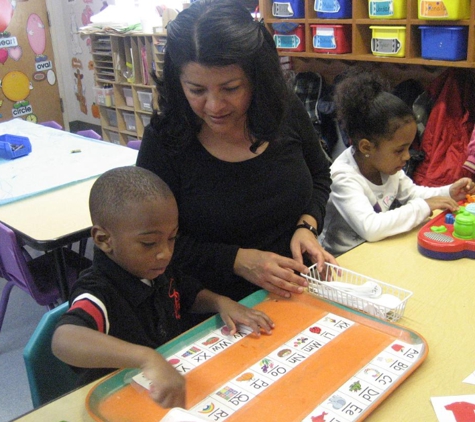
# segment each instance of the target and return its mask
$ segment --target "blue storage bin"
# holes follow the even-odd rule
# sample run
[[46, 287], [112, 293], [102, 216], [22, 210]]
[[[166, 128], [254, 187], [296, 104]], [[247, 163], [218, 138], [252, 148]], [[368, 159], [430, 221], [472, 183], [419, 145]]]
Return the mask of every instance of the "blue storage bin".
[[315, 0], [314, 9], [317, 13], [317, 18], [328, 19], [347, 19], [352, 17], [352, 0]]
[[28, 137], [25, 137], [8, 134], [0, 135], [0, 158], [7, 159], [13, 159], [18, 158], [22, 156], [28, 155], [31, 151], [31, 144]]
[[462, 26], [420, 26], [421, 34], [421, 57], [425, 59], [438, 60], [446, 60], [451, 61], [466, 60], [467, 56], [468, 27]]
[[290, 0], [286, 1], [282, 0], [273, 0], [272, 9], [272, 13], [274, 17], [281, 18], [305, 18], [304, 4], [304, 0]]

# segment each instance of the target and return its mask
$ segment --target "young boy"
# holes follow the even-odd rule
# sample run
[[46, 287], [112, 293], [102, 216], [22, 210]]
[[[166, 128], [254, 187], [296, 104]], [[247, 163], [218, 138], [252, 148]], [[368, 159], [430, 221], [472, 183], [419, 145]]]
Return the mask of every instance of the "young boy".
[[184, 331], [182, 315], [188, 312], [218, 312], [233, 335], [238, 323], [249, 326], [257, 336], [263, 330], [270, 335], [273, 325], [271, 319], [262, 312], [247, 308], [238, 303], [203, 288], [196, 280], [184, 277], [170, 265], [178, 229], [178, 213], [176, 201], [168, 186], [155, 174], [142, 168], [130, 166], [113, 169], [100, 176], [91, 189], [89, 204], [93, 226], [91, 232], [95, 247], [92, 267], [82, 273], [71, 292], [69, 311], [61, 318], [53, 337], [52, 345], [53, 353], [61, 360], [79, 369], [82, 384], [92, 381], [117, 368], [140, 368], [152, 384], [149, 395], [163, 407], [185, 407], [185, 380], [155, 349]]

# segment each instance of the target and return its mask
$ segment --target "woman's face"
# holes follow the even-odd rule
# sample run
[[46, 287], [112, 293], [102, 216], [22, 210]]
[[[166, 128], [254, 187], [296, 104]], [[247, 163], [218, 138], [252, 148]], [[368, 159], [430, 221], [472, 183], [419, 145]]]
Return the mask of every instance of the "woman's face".
[[241, 67], [237, 65], [233, 65], [222, 67], [207, 67], [191, 61], [183, 67], [180, 78], [181, 84], [185, 95], [194, 113], [215, 133], [224, 134], [244, 129], [247, 118], [247, 111], [250, 105], [252, 97], [252, 91], [251, 84]]

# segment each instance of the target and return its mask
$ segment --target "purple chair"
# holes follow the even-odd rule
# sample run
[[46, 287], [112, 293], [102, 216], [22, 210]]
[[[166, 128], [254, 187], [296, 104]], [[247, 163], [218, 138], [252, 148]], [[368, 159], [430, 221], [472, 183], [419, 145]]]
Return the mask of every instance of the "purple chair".
[[[54, 308], [60, 299], [60, 294], [57, 282], [56, 264], [52, 252], [47, 252], [36, 258], [32, 258], [19, 242], [14, 232], [8, 227], [0, 222], [0, 256], [2, 276], [7, 282], [3, 289], [0, 301], [0, 331], [2, 326], [12, 288], [16, 286], [28, 293], [40, 306], [46, 306], [50, 309]], [[75, 251], [63, 248], [64, 259], [68, 284], [72, 285], [81, 270], [91, 265], [91, 261], [79, 256]]]
[[84, 130], [76, 132], [79, 135], [90, 138], [98, 140], [102, 140], [102, 139], [101, 135], [100, 135], [93, 130], [91, 129], [87, 129], [89, 130]]
[[141, 143], [143, 141], [139, 140], [131, 140], [127, 142], [127, 147], [138, 150], [140, 149]]
[[50, 127], [56, 129], [63, 130], [63, 127], [58, 123], [54, 121], [44, 121], [46, 122], [41, 122], [39, 123], [40, 125]]

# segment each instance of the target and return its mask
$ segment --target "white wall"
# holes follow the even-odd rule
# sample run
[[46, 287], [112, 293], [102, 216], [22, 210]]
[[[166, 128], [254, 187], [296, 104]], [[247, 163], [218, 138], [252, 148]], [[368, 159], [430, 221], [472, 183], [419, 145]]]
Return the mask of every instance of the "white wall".
[[[99, 125], [101, 120], [92, 116], [92, 106], [94, 99], [93, 93], [94, 81], [94, 69], [90, 64], [92, 60], [88, 38], [78, 34], [78, 30], [88, 19], [92, 15], [98, 13], [103, 6], [104, 0], [46, 0], [47, 7], [50, 15], [52, 41], [54, 50], [58, 82], [64, 107], [64, 120], [66, 125], [71, 121], [77, 120]], [[77, 74], [81, 79], [82, 89], [78, 92]], [[77, 94], [84, 96], [84, 100], [80, 101]], [[107, 4], [114, 4], [114, 0], [107, 0]]]

